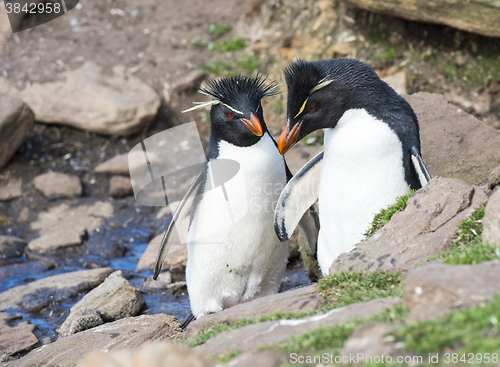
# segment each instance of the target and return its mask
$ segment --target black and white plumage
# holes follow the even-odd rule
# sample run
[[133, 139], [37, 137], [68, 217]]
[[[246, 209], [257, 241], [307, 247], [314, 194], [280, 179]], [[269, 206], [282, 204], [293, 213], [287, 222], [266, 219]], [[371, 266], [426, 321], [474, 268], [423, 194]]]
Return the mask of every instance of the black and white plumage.
[[288, 90], [287, 111], [287, 124], [279, 139], [279, 150], [283, 154], [307, 134], [319, 129], [325, 129], [324, 150], [305, 165], [286, 186], [281, 195], [275, 212], [275, 228], [280, 239], [285, 240], [291, 236], [297, 224], [297, 218], [318, 198], [320, 229], [318, 244], [318, 261], [323, 273], [327, 274], [332, 263], [341, 253], [350, 251], [362, 240], [375, 214], [395, 201], [396, 197], [406, 194], [409, 188], [418, 189], [431, 179], [421, 157], [418, 120], [410, 105], [381, 79], [364, 63], [351, 59], [335, 59], [312, 62], [297, 61], [284, 70]]
[[[290, 175], [283, 157], [278, 151], [276, 143], [268, 133], [263, 114], [261, 99], [277, 93], [277, 85], [266, 83], [264, 77], [258, 75], [253, 77], [240, 76], [212, 81], [200, 89], [201, 93], [211, 97], [211, 101], [198, 104], [194, 109], [210, 106], [211, 130], [207, 160], [176, 211], [162, 242], [156, 264], [154, 278], [158, 276], [170, 245], [176, 233], [176, 224], [190, 213], [190, 223], [187, 236], [188, 256], [186, 278], [192, 312], [197, 318], [255, 298], [277, 292], [286, 266], [288, 255], [288, 244], [280, 242], [274, 231], [274, 207]], [[318, 225], [309, 221], [309, 232], [316, 236], [310, 240], [316, 245]], [[236, 166], [237, 175], [228, 181], [219, 179]], [[219, 186], [220, 190], [210, 190]]]

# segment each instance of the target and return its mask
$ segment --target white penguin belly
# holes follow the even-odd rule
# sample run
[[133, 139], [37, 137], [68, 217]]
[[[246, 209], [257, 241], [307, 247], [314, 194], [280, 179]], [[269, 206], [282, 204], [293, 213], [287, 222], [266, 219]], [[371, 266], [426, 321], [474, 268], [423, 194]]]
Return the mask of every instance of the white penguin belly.
[[248, 147], [238, 147], [223, 141], [219, 143], [219, 158], [236, 160], [240, 165], [240, 170], [236, 176], [224, 185], [228, 201], [221, 187], [209, 191], [198, 204], [187, 236], [188, 246], [188, 259], [186, 271], [186, 277], [192, 312], [196, 317], [214, 312], [257, 297], [277, 292], [285, 269], [288, 255], [288, 242], [281, 243], [275, 234], [274, 225], [274, 208], [286, 181], [284, 162], [272, 140], [267, 133], [255, 145]]
[[340, 254], [350, 251], [362, 240], [374, 217], [380, 210], [394, 203], [397, 196], [404, 195], [408, 190], [408, 184], [405, 180], [402, 145], [398, 137], [387, 124], [370, 115], [363, 109], [353, 109], [345, 112], [335, 128], [325, 130], [324, 155], [319, 188], [319, 205], [320, 227], [318, 243], [318, 260], [323, 274], [328, 274], [330, 266]]

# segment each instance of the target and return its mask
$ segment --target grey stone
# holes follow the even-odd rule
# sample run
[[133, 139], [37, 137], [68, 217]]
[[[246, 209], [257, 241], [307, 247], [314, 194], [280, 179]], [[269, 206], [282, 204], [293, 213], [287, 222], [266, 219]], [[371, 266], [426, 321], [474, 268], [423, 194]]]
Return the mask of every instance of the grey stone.
[[48, 277], [23, 285], [12, 288], [0, 294], [0, 311], [11, 309], [26, 312], [33, 312], [38, 311], [47, 306], [50, 302], [59, 301], [75, 296], [80, 292], [91, 289], [102, 283], [107, 276], [113, 271], [109, 268], [97, 268], [99, 269], [84, 270], [66, 273]]
[[455, 311], [462, 308], [469, 308], [490, 301], [495, 295], [500, 293], [500, 260], [495, 260], [476, 265], [448, 265], [437, 263], [426, 264], [409, 271], [403, 280], [405, 287], [403, 299], [404, 306], [411, 310], [410, 320], [425, 320], [434, 319], [446, 313]]
[[166, 342], [156, 342], [141, 347], [137, 349], [124, 349], [108, 353], [97, 352], [93, 352], [80, 362], [77, 367], [170, 367], [212, 367], [217, 364], [213, 358], [206, 354], [183, 345]]
[[34, 125], [34, 115], [30, 108], [19, 99], [6, 94], [0, 93], [0, 170], [8, 162], [24, 141], [28, 133], [31, 132]]
[[46, 173], [36, 176], [34, 180], [34, 184], [37, 189], [42, 192], [45, 197], [50, 200], [53, 200], [61, 198], [72, 198], [81, 196], [82, 192], [82, 185], [79, 177], [75, 175], [70, 175], [51, 171]]
[[430, 23], [438, 23], [443, 24], [469, 32], [472, 32], [491, 37], [500, 37], [500, 31], [498, 27], [498, 20], [500, 17], [500, 3], [495, 0], [472, 0], [464, 2], [452, 2], [445, 0], [428, 1], [424, 0], [405, 1], [401, 0], [346, 0], [350, 3], [370, 11], [376, 12], [404, 18], [415, 21]]
[[[162, 268], [166, 270], [172, 267], [178, 267], [185, 268], [187, 263], [187, 246], [181, 242], [177, 234], [170, 248]], [[144, 252], [141, 256], [136, 267], [136, 271], [147, 269], [151, 270], [154, 269], [159, 248], [164, 235], [163, 232], [153, 238]], [[182, 233], [187, 233], [189, 221], [182, 221], [177, 231], [185, 231]]]
[[115, 198], [119, 198], [131, 195], [133, 194], [133, 190], [132, 183], [130, 178], [118, 175], [114, 175], [116, 176], [111, 177], [109, 183], [109, 195]]
[[134, 76], [125, 76], [123, 66], [115, 66], [112, 73], [103, 73], [100, 67], [91, 62], [86, 62], [80, 69], [66, 72], [66, 80], [40, 84], [36, 83], [20, 93], [22, 99], [33, 109], [37, 121], [48, 123], [63, 124], [98, 133], [112, 135], [128, 135], [138, 131], [154, 119], [160, 105], [160, 98], [152, 88]]
[[0, 235], [0, 259], [8, 259], [21, 257], [26, 246], [26, 242], [25, 241], [15, 237], [7, 236]]
[[52, 343], [33, 350], [21, 359], [10, 363], [8, 367], [74, 367], [92, 351], [98, 351], [106, 353], [124, 349], [136, 349], [146, 343], [179, 339], [182, 331], [175, 317], [162, 314], [146, 315], [122, 319], [114, 322], [105, 324], [92, 329], [80, 332], [58, 340]]
[[[21, 316], [17, 316], [2, 312], [0, 312], [0, 362], [7, 360], [9, 356], [11, 356], [17, 353], [32, 349], [39, 342], [37, 337], [32, 333], [35, 328], [35, 325], [30, 324], [23, 320], [22, 320]], [[13, 327], [11, 324], [16, 322], [17, 318], [19, 320]]]
[[9, 180], [6, 185], [4, 185], [0, 186], [0, 201], [7, 201], [15, 199], [22, 196], [22, 181], [13, 179], [14, 180]]
[[70, 315], [65, 321], [61, 327], [59, 333], [60, 336], [63, 337], [87, 330], [103, 324], [104, 322], [100, 315], [97, 311], [89, 309], [80, 309], [76, 311], [71, 311]]
[[359, 303], [331, 310], [325, 313], [299, 319], [271, 321], [250, 325], [237, 329], [224, 332], [216, 335], [203, 344], [194, 348], [214, 355], [223, 354], [236, 350], [249, 351], [255, 351], [264, 346], [278, 343], [295, 335], [302, 334], [311, 329], [321, 327], [327, 327], [353, 320], [372, 316], [392, 307], [402, 300], [399, 298], [386, 298], [373, 300], [365, 303]]
[[122, 154], [116, 156], [101, 163], [95, 168], [95, 172], [98, 173], [124, 174], [129, 175], [128, 154], [126, 153]]
[[393, 215], [391, 220], [371, 237], [361, 242], [351, 252], [340, 255], [334, 262], [330, 268], [330, 273], [339, 273], [343, 271], [374, 271], [383, 270], [392, 272], [399, 271], [405, 272], [446, 250], [456, 232], [459, 223], [488, 199], [482, 189], [471, 186], [461, 180], [437, 177], [432, 179], [425, 187], [417, 191], [408, 201], [406, 209]]
[[489, 126], [451, 103], [441, 95], [425, 93], [417, 93], [410, 96], [404, 96], [416, 113], [419, 121], [422, 151], [422, 156], [432, 176], [437, 176], [459, 178], [471, 184], [481, 184], [486, 182], [492, 170], [500, 165], [500, 131]]
[[278, 351], [270, 350], [265, 351], [253, 352], [247, 352], [240, 354], [232, 359], [231, 358], [230, 366], [233, 367], [279, 367], [284, 366], [286, 361], [289, 361], [289, 356], [286, 354]]
[[483, 226], [483, 241], [487, 242], [491, 246], [496, 247], [500, 247], [500, 189], [496, 189], [495, 191], [489, 199], [487, 204], [485, 208], [485, 212], [484, 216], [482, 220]]
[[56, 250], [70, 246], [78, 245], [82, 243], [82, 237], [86, 232], [89, 233], [100, 227], [104, 219], [112, 217], [114, 211], [112, 203], [98, 201], [91, 204], [83, 204], [73, 207], [65, 203], [59, 205], [51, 208], [46, 212], [39, 213], [38, 220], [31, 223], [31, 229], [37, 231], [41, 236], [29, 242], [28, 247], [29, 251], [44, 252]]
[[156, 280], [154, 280], [151, 278], [147, 278], [142, 285], [140, 289], [143, 292], [147, 292], [160, 290], [165, 289], [172, 285], [172, 277], [169, 271], [165, 272], [161, 272]]
[[101, 319], [105, 322], [115, 321], [127, 317], [136, 316], [145, 305], [144, 299], [124, 277], [121, 271], [115, 271], [101, 284], [92, 290], [70, 309], [70, 314], [61, 327], [60, 332], [60, 336], [66, 336], [72, 334], [76, 329], [74, 325], [79, 324], [78, 320], [84, 318], [88, 318], [88, 315], [79, 313], [79, 311], [92, 310], [97, 312]]
[[260, 317], [269, 315], [276, 312], [287, 312], [294, 313], [311, 312], [321, 307], [324, 302], [323, 298], [318, 294], [316, 286], [309, 286], [255, 299], [249, 302], [239, 304], [211, 315], [205, 316], [192, 322], [188, 327], [185, 335], [189, 337], [210, 326], [223, 322], [235, 321], [242, 318], [253, 319], [259, 319]]

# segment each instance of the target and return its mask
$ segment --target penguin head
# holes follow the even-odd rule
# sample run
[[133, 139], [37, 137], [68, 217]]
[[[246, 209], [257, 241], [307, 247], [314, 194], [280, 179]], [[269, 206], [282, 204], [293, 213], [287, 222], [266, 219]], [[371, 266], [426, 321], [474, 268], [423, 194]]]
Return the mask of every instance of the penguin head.
[[211, 124], [211, 140], [223, 140], [237, 146], [249, 146], [258, 142], [267, 129], [264, 119], [261, 102], [262, 98], [279, 93], [279, 87], [274, 83], [266, 83], [266, 78], [259, 74], [252, 76], [239, 76], [217, 79], [205, 84], [200, 88], [199, 92], [212, 98], [212, 101], [206, 103], [203, 105], [212, 105], [210, 112]]
[[362, 103], [366, 103], [367, 95], [372, 95], [381, 82], [377, 75], [366, 64], [353, 59], [335, 59], [310, 62], [300, 60], [291, 64], [284, 71], [288, 93], [287, 102], [287, 123], [279, 139], [278, 147], [282, 155], [304, 137], [314, 131], [325, 128], [334, 128], [341, 117], [348, 109], [364, 107]]

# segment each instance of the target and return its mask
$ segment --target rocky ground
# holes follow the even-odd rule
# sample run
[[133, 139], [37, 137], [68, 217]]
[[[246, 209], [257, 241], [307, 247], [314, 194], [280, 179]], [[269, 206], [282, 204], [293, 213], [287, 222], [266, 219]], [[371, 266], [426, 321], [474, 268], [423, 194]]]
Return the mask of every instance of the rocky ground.
[[[325, 354], [340, 358], [360, 352], [368, 355], [415, 358], [427, 358], [430, 352], [444, 362], [445, 353], [499, 353], [500, 228], [500, 159], [500, 41], [439, 25], [425, 24], [373, 13], [336, 1], [236, 1], [232, 0], [171, 2], [114, 0], [102, 4], [82, 1], [70, 13], [47, 24], [12, 35], [5, 25], [5, 7], [0, 3], [0, 361], [9, 366], [128, 366], [133, 359], [136, 366], [186, 365], [277, 366], [293, 362], [291, 353], [304, 357]], [[332, 275], [311, 286], [299, 257], [297, 236], [291, 241], [290, 262], [279, 294], [250, 302], [195, 321], [184, 333], [179, 326], [189, 311], [184, 276], [186, 249], [178, 240], [173, 244], [159, 281], [152, 281], [151, 276], [160, 239], [170, 220], [171, 208], [140, 205], [133, 196], [127, 153], [147, 137], [190, 120], [196, 120], [202, 143], [206, 148], [209, 126], [206, 112], [179, 113], [202, 97], [194, 92], [203, 79], [238, 73], [262, 72], [282, 83], [281, 68], [296, 56], [308, 59], [349, 56], [365, 61], [412, 104], [421, 124], [422, 155], [434, 179], [410, 198], [406, 207], [349, 254], [343, 254], [330, 268]], [[287, 153], [287, 162], [294, 173], [318, 150], [322, 138], [318, 133]], [[266, 120], [272, 133], [279, 134], [285, 120], [285, 93], [264, 103]], [[172, 197], [185, 191], [189, 178], [167, 192]], [[309, 365], [319, 365], [320, 360], [303, 360]]]

